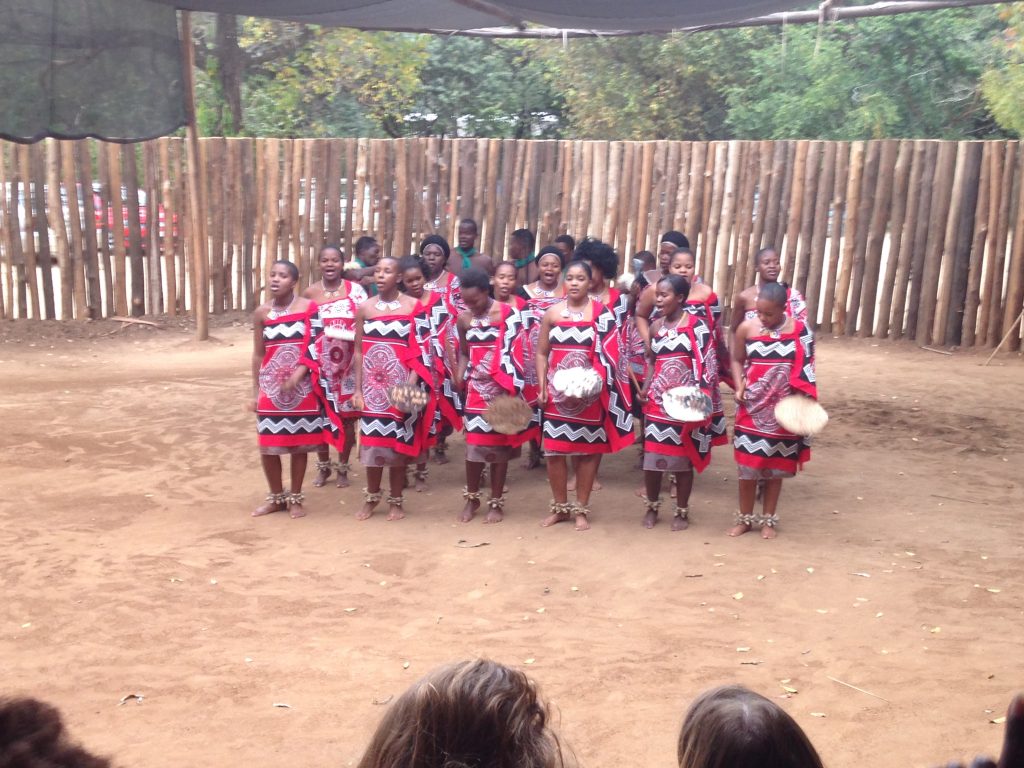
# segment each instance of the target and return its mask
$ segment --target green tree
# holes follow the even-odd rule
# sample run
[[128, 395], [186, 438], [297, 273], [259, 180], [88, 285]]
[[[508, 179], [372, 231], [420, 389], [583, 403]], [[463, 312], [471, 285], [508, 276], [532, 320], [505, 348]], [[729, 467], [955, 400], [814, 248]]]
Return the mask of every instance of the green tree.
[[998, 22], [995, 11], [987, 7], [866, 19], [827, 25], [820, 30], [812, 26], [775, 30], [773, 43], [753, 51], [750, 77], [728, 89], [728, 123], [736, 137], [767, 139], [797, 138], [864, 139], [891, 137], [924, 138], [960, 138], [989, 136], [998, 131], [982, 98], [979, 78], [996, 53], [989, 42]]
[[767, 35], [764, 30], [733, 30], [716, 32], [571, 41], [566, 50], [549, 51], [558, 82], [565, 92], [566, 107], [572, 132], [581, 139], [683, 139], [702, 140], [728, 138], [726, 91], [747, 76], [753, 51]]
[[1024, 135], [1024, 99], [1020, 98], [1024, 90], [1024, 12], [1018, 4], [1008, 6], [1001, 14], [1001, 18], [1007, 23], [1007, 27], [996, 41], [995, 45], [1004, 55], [999, 65], [991, 67], [982, 76], [982, 91], [987, 105], [999, 126], [1018, 137]]
[[547, 60], [538, 55], [538, 48], [546, 44], [535, 41], [498, 41], [480, 38], [458, 37], [433, 37], [427, 42], [428, 57], [421, 73], [422, 84], [415, 111], [405, 120], [407, 132], [422, 135], [500, 137], [557, 137], [562, 133], [562, 94], [553, 86], [553, 78]]

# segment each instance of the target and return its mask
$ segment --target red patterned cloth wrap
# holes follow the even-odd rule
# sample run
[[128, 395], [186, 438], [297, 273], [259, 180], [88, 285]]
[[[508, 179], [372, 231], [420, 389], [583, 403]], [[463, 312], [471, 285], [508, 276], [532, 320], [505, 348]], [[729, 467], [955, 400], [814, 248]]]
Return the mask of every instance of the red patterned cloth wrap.
[[716, 293], [712, 292], [703, 302], [688, 300], [684, 306], [684, 310], [701, 319], [707, 324], [712, 334], [712, 344], [707, 357], [707, 365], [711, 382], [712, 414], [711, 426], [713, 445], [723, 445], [728, 442], [727, 425], [724, 409], [724, 404], [719, 385], [723, 380], [730, 388], [735, 389], [735, 384], [730, 370], [731, 360], [725, 339], [721, 320], [722, 310]]
[[360, 416], [359, 431], [361, 446], [388, 449], [404, 456], [417, 457], [425, 447], [432, 412], [431, 407], [411, 415], [398, 409], [391, 402], [389, 391], [394, 386], [408, 383], [413, 372], [429, 386], [432, 381], [432, 374], [426, 367], [415, 328], [417, 311], [410, 314], [387, 314], [364, 320], [362, 342], [362, 387], [363, 409]]
[[524, 362], [523, 366], [525, 383], [523, 394], [527, 402], [532, 406], [536, 407], [538, 400], [538, 394], [539, 390], [536, 366], [536, 354], [539, 343], [539, 335], [542, 318], [548, 309], [562, 300], [560, 296], [552, 296], [536, 295], [525, 299], [525, 305], [521, 312], [522, 319], [525, 327]]
[[456, 348], [450, 342], [454, 318], [441, 292], [426, 291], [423, 296], [417, 314], [417, 332], [424, 364], [431, 374], [429, 381], [436, 400], [436, 406], [433, 410], [428, 435], [430, 445], [435, 444], [439, 436], [446, 426], [459, 431], [462, 427], [461, 409], [462, 405], [460, 393], [452, 386], [456, 361]]
[[[318, 364], [315, 359], [315, 345], [322, 331], [317, 305], [311, 301], [304, 312], [292, 312], [265, 321], [262, 334], [265, 350], [258, 376], [258, 393], [256, 406], [258, 442], [262, 453], [290, 453], [314, 451], [324, 443], [324, 424], [320, 394], [312, 377], [318, 375]], [[304, 377], [293, 390], [286, 392], [283, 386], [300, 365], [306, 366], [312, 373]]]
[[817, 400], [815, 378], [813, 333], [801, 322], [795, 319], [793, 332], [782, 334], [760, 334], [746, 339], [746, 376], [745, 403], [737, 408], [734, 433], [734, 450], [736, 463], [759, 470], [779, 470], [795, 474], [810, 458], [810, 438], [795, 435], [782, 428], [776, 421], [774, 411], [779, 399], [798, 392]]
[[[658, 454], [668, 457], [686, 457], [698, 472], [702, 472], [710, 462], [714, 436], [712, 429], [713, 416], [701, 423], [680, 422], [674, 419], [664, 410], [663, 401], [665, 393], [677, 387], [698, 387], [711, 397], [717, 384], [712, 382], [714, 338], [708, 324], [698, 317], [691, 317], [688, 327], [675, 330], [662, 327], [659, 332], [652, 335], [651, 350], [654, 360], [647, 401], [644, 407], [644, 450], [645, 454]], [[665, 461], [665, 467], [676, 466], [678, 462]]]
[[[561, 320], [550, 328], [546, 402], [542, 416], [543, 450], [548, 453], [582, 454], [609, 453], [624, 449], [634, 442], [630, 389], [620, 376], [620, 347], [621, 333], [611, 310], [598, 302], [593, 302], [593, 319], [589, 321]], [[582, 398], [566, 397], [554, 389], [552, 382], [556, 371], [572, 368], [594, 368], [604, 381], [605, 387], [596, 396]]]
[[484, 324], [475, 318], [465, 333], [469, 356], [466, 378], [464, 417], [465, 438], [468, 445], [517, 447], [529, 440], [538, 438], [537, 427], [533, 424], [517, 434], [509, 435], [495, 432], [485, 418], [486, 411], [493, 400], [500, 395], [521, 396], [525, 385], [524, 370], [524, 348], [525, 336], [522, 316], [511, 305], [501, 304], [501, 320], [496, 324], [490, 323]]
[[346, 289], [344, 298], [326, 300], [319, 305], [319, 312], [324, 331], [316, 340], [315, 349], [320, 371], [319, 382], [325, 403], [325, 440], [339, 450], [344, 449], [343, 419], [356, 419], [359, 414], [351, 403], [355, 390], [354, 342], [330, 337], [326, 334], [330, 328], [354, 332], [354, 318], [359, 305], [367, 299], [366, 291], [358, 284], [345, 280]]

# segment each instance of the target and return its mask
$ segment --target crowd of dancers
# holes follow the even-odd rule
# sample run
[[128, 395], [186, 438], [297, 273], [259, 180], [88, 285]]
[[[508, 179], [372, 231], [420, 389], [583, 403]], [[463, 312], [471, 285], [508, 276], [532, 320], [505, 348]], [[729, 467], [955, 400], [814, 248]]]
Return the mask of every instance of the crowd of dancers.
[[[347, 486], [354, 447], [367, 477], [359, 520], [371, 517], [383, 500], [389, 521], [404, 518], [407, 487], [424, 490], [429, 473], [428, 460], [447, 462], [447, 437], [459, 430], [465, 435], [465, 482], [460, 520], [468, 523], [484, 509], [486, 523], [501, 522], [508, 502], [508, 465], [526, 449], [529, 469], [545, 462], [553, 500], [542, 526], [571, 521], [579, 531], [591, 527], [591, 499], [603, 455], [641, 443], [643, 525], [652, 529], [660, 518], [666, 474], [674, 485], [671, 530], [687, 529], [694, 475], [708, 468], [714, 447], [729, 442], [721, 384], [732, 390], [737, 404], [732, 441], [739, 478], [739, 508], [730, 536], [758, 529], [763, 539], [776, 537], [782, 480], [793, 476], [810, 457], [809, 438], [781, 427], [774, 414], [779, 399], [797, 393], [816, 400], [813, 339], [802, 297], [779, 280], [779, 255], [769, 247], [756, 254], [757, 282], [734, 298], [731, 329], [724, 325], [718, 294], [696, 271], [696, 257], [684, 234], [672, 230], [662, 236], [658, 253], [638, 252], [622, 280], [618, 255], [606, 242], [563, 235], [539, 251], [529, 229], [512, 232], [506, 260], [496, 261], [476, 250], [477, 224], [469, 218], [460, 222], [455, 250], [438, 234], [423, 238], [416, 256], [386, 256], [372, 237], [359, 238], [350, 262], [336, 245], [319, 251], [319, 280], [299, 294], [299, 271], [290, 261], [276, 261], [269, 274], [269, 299], [254, 314], [253, 393], [262, 463], [271, 492], [254, 516], [287, 510], [293, 518], [305, 515], [302, 487], [309, 453], [317, 453], [315, 485]], [[697, 392], [697, 415], [680, 416], [677, 393]], [[281, 456], [291, 455], [289, 488], [285, 489]]]

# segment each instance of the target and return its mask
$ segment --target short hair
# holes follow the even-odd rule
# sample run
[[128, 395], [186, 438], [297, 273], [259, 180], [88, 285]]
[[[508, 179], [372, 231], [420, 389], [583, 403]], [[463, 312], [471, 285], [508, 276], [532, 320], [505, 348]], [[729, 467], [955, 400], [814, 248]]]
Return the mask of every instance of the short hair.
[[821, 760], [809, 739], [792, 717], [772, 701], [739, 685], [717, 687], [700, 695], [691, 705], [684, 719], [677, 746], [678, 768], [822, 768]]
[[569, 247], [570, 252], [574, 250], [576, 246], [576, 242], [574, 238], [567, 234], [561, 234], [554, 239], [554, 243], [563, 243]]
[[635, 253], [632, 258], [635, 260], [639, 260], [645, 265], [654, 266], [657, 262], [657, 255], [648, 250], [642, 250]]
[[515, 239], [522, 243], [527, 247], [528, 251], [533, 251], [535, 244], [535, 235], [528, 229], [523, 228], [515, 230], [511, 233], [511, 238]]
[[619, 262], [617, 254], [611, 246], [595, 238], [586, 237], [578, 244], [573, 254], [573, 260], [585, 259], [603, 274], [606, 280], [611, 280], [615, 277]]
[[506, 267], [512, 270], [514, 274], [517, 272], [516, 266], [513, 262], [509, 261], [500, 261], [495, 265], [494, 270], [495, 276], [500, 268]]
[[668, 283], [674, 293], [681, 298], [685, 300], [690, 290], [690, 282], [680, 275], [672, 274], [668, 274], [659, 279], [657, 284]]
[[686, 235], [679, 231], [671, 230], [664, 233], [660, 238], [659, 243], [665, 242], [669, 242], [681, 248], [688, 248], [690, 243]]
[[333, 243], [329, 243], [323, 245], [320, 249], [318, 256], [326, 251], [333, 251], [337, 252], [340, 256], [344, 257], [344, 252], [340, 245]]
[[589, 279], [593, 279], [593, 269], [588, 261], [574, 258], [565, 266], [564, 271], [565, 272], [572, 268], [577, 266], [583, 269], [586, 273]]
[[299, 271], [297, 266], [293, 263], [287, 260], [280, 260], [274, 261], [272, 266], [282, 265], [286, 267], [293, 280], [298, 281], [299, 277]]
[[787, 301], [787, 289], [783, 284], [776, 282], [765, 282], [760, 286], [757, 298], [759, 300], [763, 299], [784, 307]]
[[472, 267], [461, 272], [459, 279], [461, 289], [472, 288], [478, 289], [486, 293], [490, 290], [490, 276], [485, 270], [478, 268]]
[[474, 219], [470, 218], [464, 218], [459, 221], [458, 229], [462, 229], [462, 228], [467, 226], [471, 226], [474, 232], [478, 233], [479, 229], [477, 223]]
[[447, 240], [441, 236], [436, 234], [431, 234], [424, 238], [421, 242], [419, 249], [419, 253], [422, 254], [429, 245], [438, 245], [442, 250], [446, 260], [450, 255], [450, 246]]
[[755, 266], [760, 264], [760, 262], [763, 256], [769, 253], [772, 253], [778, 256], [777, 248], [770, 246], [759, 249], [756, 253], [755, 258]]
[[28, 698], [0, 700], [0, 764], [6, 765], [31, 766], [35, 768], [109, 768], [110, 763], [107, 759], [96, 756], [72, 742], [65, 731], [61, 716], [56, 708], [39, 700]]
[[534, 260], [537, 264], [543, 256], [550, 254], [556, 256], [559, 260], [561, 268], [564, 268], [565, 264], [565, 256], [562, 251], [553, 245], [548, 245], [541, 249], [534, 258]]
[[535, 685], [524, 673], [493, 661], [480, 659], [453, 663], [434, 670], [403, 693], [383, 716], [357, 768], [561, 768], [565, 763], [558, 738], [549, 725], [548, 710]]
[[399, 261], [399, 271], [402, 273], [410, 269], [419, 269], [426, 276], [426, 269], [422, 258], [418, 255], [413, 254], [402, 257]]
[[355, 252], [357, 255], [379, 244], [375, 237], [367, 235], [365, 235], [358, 238], [355, 243], [354, 248]]

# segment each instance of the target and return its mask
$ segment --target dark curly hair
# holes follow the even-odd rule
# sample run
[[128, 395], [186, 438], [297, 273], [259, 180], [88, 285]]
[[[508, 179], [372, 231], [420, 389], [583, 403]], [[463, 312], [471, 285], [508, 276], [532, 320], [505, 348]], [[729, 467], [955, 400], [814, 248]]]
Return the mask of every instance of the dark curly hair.
[[0, 768], [110, 768], [110, 761], [94, 755], [70, 741], [65, 732], [61, 716], [56, 708], [46, 703], [30, 698], [0, 700]]
[[615, 278], [619, 263], [619, 259], [613, 248], [609, 245], [597, 239], [588, 237], [579, 242], [573, 254], [573, 261], [585, 260], [604, 275], [605, 279], [609, 281]]

